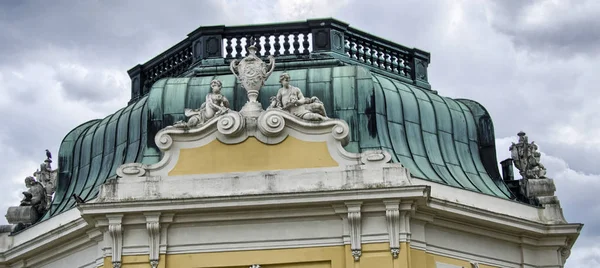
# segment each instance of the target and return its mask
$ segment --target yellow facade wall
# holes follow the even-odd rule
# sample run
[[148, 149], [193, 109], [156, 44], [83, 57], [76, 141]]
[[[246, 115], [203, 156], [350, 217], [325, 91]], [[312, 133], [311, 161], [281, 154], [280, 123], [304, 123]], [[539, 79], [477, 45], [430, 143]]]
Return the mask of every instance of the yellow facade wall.
[[333, 167], [340, 165], [331, 156], [326, 142], [313, 142], [303, 141], [289, 136], [282, 142], [275, 145], [268, 145], [263, 143], [252, 137], [239, 144], [228, 145], [216, 140], [213, 141], [203, 146], [195, 148], [181, 149], [178, 161], [173, 169], [169, 172], [169, 176], [196, 174], [209, 174], [235, 172], [242, 172], [266, 170], [296, 169], [309, 168]]
[[[463, 260], [447, 257], [435, 254], [428, 253], [422, 250], [411, 249], [411, 258], [412, 264], [411, 268], [436, 268], [436, 263], [441, 263], [453, 265], [461, 267], [470, 268], [472, 267], [471, 263], [467, 260]], [[498, 267], [481, 264], [479, 264], [479, 268], [496, 268]]]
[[[161, 255], [158, 268], [247, 268], [253, 264], [258, 264], [263, 268], [436, 268], [436, 262], [471, 268], [470, 262], [429, 253], [421, 250], [410, 249], [410, 243], [401, 243], [400, 254], [395, 260], [391, 255], [388, 243], [362, 244], [362, 255], [359, 262], [354, 261], [349, 245], [339, 246], [305, 248], [239, 251]], [[122, 256], [122, 268], [136, 268], [149, 267], [148, 255]], [[103, 268], [112, 268], [111, 257], [106, 257]], [[496, 267], [480, 264], [480, 268], [496, 268]]]

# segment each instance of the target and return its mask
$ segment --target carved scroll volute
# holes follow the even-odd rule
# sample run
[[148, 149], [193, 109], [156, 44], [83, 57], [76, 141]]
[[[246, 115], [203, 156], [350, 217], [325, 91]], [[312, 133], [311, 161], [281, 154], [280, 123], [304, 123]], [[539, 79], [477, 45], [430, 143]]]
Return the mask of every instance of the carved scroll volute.
[[249, 102], [256, 103], [258, 98], [259, 91], [273, 71], [275, 66], [275, 59], [271, 56], [269, 56], [269, 67], [256, 55], [257, 49], [253, 44], [247, 48], [248, 54], [245, 58], [240, 61], [236, 60], [232, 61], [230, 65], [230, 69], [232, 72], [241, 83], [244, 88], [247, 92]]
[[109, 223], [108, 227], [108, 231], [112, 241], [112, 262], [113, 268], [121, 268], [121, 259], [123, 243], [123, 232], [121, 222], [122, 224], [122, 219], [123, 215], [119, 214], [117, 215], [107, 215], [108, 223]]
[[362, 254], [362, 244], [361, 240], [362, 236], [362, 229], [361, 208], [362, 202], [347, 202], [346, 205], [348, 212], [347, 217], [350, 229], [350, 233], [351, 247], [352, 255], [355, 261], [359, 261]]
[[[270, 65], [268, 72], [267, 70], [265, 81], [271, 75], [274, 70], [275, 66], [275, 60], [273, 56], [268, 56], [269, 62], [269, 67]], [[264, 82], [263, 83], [264, 85]]]
[[391, 200], [389, 201], [384, 201], [386, 208], [386, 216], [387, 226], [389, 238], [390, 247], [390, 251], [393, 257], [394, 258], [398, 258], [400, 250], [400, 243], [399, 245], [400, 240], [399, 236], [400, 230], [400, 221], [399, 200]]
[[160, 213], [145, 213], [146, 221], [146, 225], [148, 233], [149, 241], [149, 255], [150, 267], [154, 268], [158, 267], [159, 261], [160, 232], [160, 225], [159, 221], [160, 217]]

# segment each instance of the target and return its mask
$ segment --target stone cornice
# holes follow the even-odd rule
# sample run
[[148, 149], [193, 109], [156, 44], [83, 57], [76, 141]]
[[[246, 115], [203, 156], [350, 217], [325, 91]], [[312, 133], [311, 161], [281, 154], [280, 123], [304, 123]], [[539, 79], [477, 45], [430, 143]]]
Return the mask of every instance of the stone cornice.
[[[5, 252], [0, 253], [0, 264], [11, 263], [17, 260], [39, 255], [37, 263], [43, 261], [40, 252], [47, 251], [48, 246], [68, 238], [84, 236], [85, 239], [77, 239], [75, 245], [82, 245], [94, 239], [93, 227], [104, 228], [109, 224], [107, 220], [95, 222], [99, 218], [106, 219], [106, 215], [122, 214], [126, 216], [134, 214], [164, 211], [171, 213], [188, 213], [186, 217], [181, 218], [182, 222], [215, 221], [252, 219], [258, 217], [276, 218], [285, 217], [274, 212], [265, 211], [266, 215], [254, 212], [272, 208], [291, 207], [290, 211], [281, 213], [289, 213], [288, 217], [322, 215], [335, 215], [348, 212], [345, 207], [344, 202], [361, 201], [364, 205], [361, 210], [368, 213], [378, 212], [385, 213], [387, 200], [413, 200], [416, 205], [416, 213], [412, 218], [453, 229], [535, 247], [558, 247], [569, 248], [581, 229], [582, 224], [562, 224], [558, 225], [538, 223], [470, 207], [466, 207], [458, 203], [431, 198], [429, 186], [416, 185], [378, 189], [364, 189], [305, 193], [260, 195], [236, 197], [217, 197], [179, 200], [129, 201], [119, 202], [118, 207], [113, 203], [87, 203], [79, 206], [82, 215], [89, 223], [80, 218], [66, 225], [58, 224], [49, 232], [14, 246]], [[122, 221], [123, 225], [144, 223], [147, 219], [141, 218], [137, 221], [132, 219]], [[328, 204], [341, 206], [339, 212], [327, 207]], [[178, 223], [181, 219], [169, 217], [168, 222]], [[310, 203], [314, 205], [314, 209], [310, 207], [298, 208]], [[38, 226], [29, 229], [34, 232]], [[188, 214], [192, 211], [198, 215]], [[166, 220], [161, 217], [160, 222]]]

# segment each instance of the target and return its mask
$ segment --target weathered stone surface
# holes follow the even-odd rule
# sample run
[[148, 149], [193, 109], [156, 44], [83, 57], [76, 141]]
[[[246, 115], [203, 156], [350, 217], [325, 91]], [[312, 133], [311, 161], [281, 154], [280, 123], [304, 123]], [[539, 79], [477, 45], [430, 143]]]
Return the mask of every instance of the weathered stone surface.
[[174, 124], [175, 127], [186, 128], [197, 127], [202, 126], [205, 122], [221, 115], [228, 112], [230, 104], [227, 98], [221, 93], [222, 85], [221, 81], [216, 79], [211, 81], [210, 85], [211, 87], [211, 93], [207, 94], [205, 98], [205, 102], [197, 109], [185, 109], [185, 115], [189, 118], [187, 122], [180, 121]]
[[9, 207], [7, 211], [6, 218], [9, 223], [14, 224], [20, 223], [29, 224], [36, 222], [40, 216], [36, 210], [31, 206], [18, 206], [14, 207]]
[[299, 88], [290, 85], [290, 75], [286, 73], [282, 73], [279, 80], [282, 86], [278, 91], [276, 95], [271, 97], [271, 103], [269, 108], [274, 109], [272, 108], [282, 109], [302, 119], [312, 121], [320, 121], [328, 119], [323, 103], [316, 97], [305, 97]]
[[0, 225], [0, 233], [9, 233], [13, 232], [16, 225]]
[[551, 179], [532, 179], [526, 181], [526, 185], [527, 193], [528, 197], [532, 198], [534, 197], [553, 196], [555, 192], [556, 188], [553, 180]]

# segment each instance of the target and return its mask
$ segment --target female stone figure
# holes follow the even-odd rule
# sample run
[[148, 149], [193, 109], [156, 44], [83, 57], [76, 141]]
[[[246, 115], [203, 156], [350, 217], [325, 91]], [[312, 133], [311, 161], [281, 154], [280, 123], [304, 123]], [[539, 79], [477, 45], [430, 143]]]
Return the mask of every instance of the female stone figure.
[[271, 104], [268, 108], [279, 108], [287, 111], [302, 119], [312, 121], [320, 121], [328, 119], [326, 113], [323, 103], [316, 97], [305, 98], [299, 88], [289, 85], [290, 77], [288, 73], [284, 73], [280, 75], [280, 82], [282, 86], [278, 91], [277, 95], [271, 98]]
[[206, 95], [205, 101], [199, 109], [185, 109], [184, 114], [189, 118], [187, 122], [180, 121], [175, 124], [176, 127], [194, 127], [203, 124], [209, 120], [217, 116], [221, 115], [225, 113], [229, 110], [230, 105], [228, 100], [225, 96], [221, 94], [222, 82], [216, 79], [211, 81], [210, 86], [211, 86], [212, 92]]

